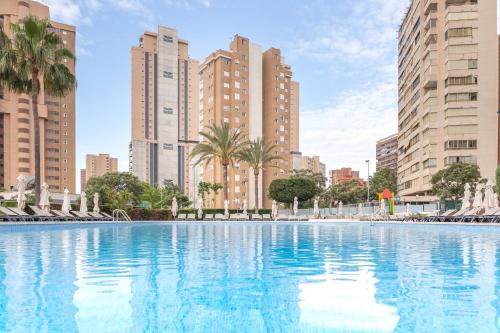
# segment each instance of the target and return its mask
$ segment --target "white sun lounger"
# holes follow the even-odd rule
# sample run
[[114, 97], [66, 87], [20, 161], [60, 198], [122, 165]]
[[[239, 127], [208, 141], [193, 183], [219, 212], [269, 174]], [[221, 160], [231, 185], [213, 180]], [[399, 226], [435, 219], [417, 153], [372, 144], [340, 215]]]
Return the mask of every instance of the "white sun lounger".
[[215, 214], [215, 218], [213, 218], [217, 221], [226, 221], [228, 220], [227, 216], [226, 216], [223, 214]]
[[214, 217], [214, 214], [205, 214], [204, 220], [209, 221], [213, 221]]
[[22, 221], [24, 220], [23, 217], [8, 208], [4, 207], [0, 207], [0, 213], [4, 215], [2, 218], [3, 220], [12, 221]]
[[263, 216], [259, 214], [251, 214], [251, 220], [254, 221], [261, 221], [263, 220]]
[[177, 218], [175, 219], [181, 221], [186, 220], [187, 215], [185, 214], [178, 214]]
[[272, 219], [271, 214], [263, 214], [262, 219], [264, 221], [272, 221]]
[[187, 214], [187, 216], [186, 220], [189, 221], [195, 221], [196, 219], [196, 215], [194, 214]]

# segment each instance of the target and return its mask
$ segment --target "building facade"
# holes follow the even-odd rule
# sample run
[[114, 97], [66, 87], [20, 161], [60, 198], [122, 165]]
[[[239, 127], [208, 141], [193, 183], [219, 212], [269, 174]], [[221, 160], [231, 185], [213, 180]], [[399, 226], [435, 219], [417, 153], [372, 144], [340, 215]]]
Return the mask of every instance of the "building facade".
[[[284, 63], [280, 50], [272, 48], [263, 53], [260, 46], [251, 42], [247, 38], [236, 35], [230, 44], [230, 50], [219, 50], [209, 55], [201, 65], [199, 70], [200, 88], [200, 132], [210, 125], [226, 123], [233, 129], [241, 131], [243, 138], [252, 140], [262, 136], [266, 143], [276, 145], [275, 154], [281, 156], [282, 160], [266, 166], [259, 176], [259, 207], [270, 207], [270, 202], [266, 192], [271, 181], [284, 176], [291, 170], [292, 162], [291, 117], [295, 121], [294, 126], [298, 128], [298, 115], [290, 116], [299, 112], [299, 83], [294, 84], [294, 102], [291, 98], [292, 91], [291, 68]], [[229, 168], [228, 182], [230, 207], [241, 207], [245, 200], [249, 207], [254, 207], [254, 174], [244, 162]], [[217, 163], [211, 163], [200, 168], [200, 177], [203, 181], [222, 183], [222, 167]], [[221, 193], [212, 199], [215, 207], [223, 207], [223, 195]], [[294, 133], [295, 148], [298, 149], [298, 133]]]
[[331, 185], [337, 185], [345, 182], [352, 181], [357, 181], [360, 185], [365, 186], [365, 182], [361, 177], [360, 179], [359, 171], [355, 171], [350, 168], [342, 168], [340, 169], [330, 170], [329, 176], [330, 184]]
[[158, 26], [157, 32], [145, 32], [140, 39], [140, 45], [131, 49], [132, 65], [132, 137], [130, 145], [130, 171], [141, 179], [154, 186], [162, 186], [170, 184], [176, 185], [193, 200], [194, 168], [191, 164], [189, 158], [190, 151], [198, 141], [198, 62], [190, 58], [188, 52], [188, 42], [178, 38], [177, 30], [164, 26]]
[[[90, 154], [86, 154], [86, 169], [81, 170], [81, 191], [84, 191], [87, 182], [90, 178], [103, 176], [104, 174], [109, 173], [118, 172], [118, 159], [112, 157], [108, 154], [100, 154], [96, 155]], [[82, 179], [84, 175], [85, 179]]]
[[292, 159], [293, 171], [308, 171], [314, 174], [320, 174], [326, 177], [326, 165], [320, 161], [320, 156], [303, 156], [299, 153], [300, 154], [293, 154]]
[[[40, 119], [41, 167], [41, 180], [47, 182], [52, 192], [62, 192], [66, 187], [72, 192], [76, 192], [75, 141], [75, 92], [71, 91], [67, 96], [61, 98], [49, 96], [43, 92], [43, 87], [38, 99], [38, 110]], [[8, 190], [17, 184], [16, 178], [21, 174], [28, 177], [34, 177], [34, 131], [31, 100], [30, 96], [13, 94], [5, 88], [0, 87], [0, 186]], [[26, 16], [32, 15], [41, 19], [49, 19], [53, 31], [62, 38], [65, 47], [75, 54], [75, 39], [76, 31], [75, 27], [50, 20], [49, 8], [36, 1], [28, 0], [21, 1], [13, 0], [1, 0], [0, 5], [0, 28], [6, 32], [7, 36], [11, 34], [9, 24], [17, 22]], [[75, 61], [68, 59], [63, 59], [66, 65], [75, 75]]]
[[381, 169], [385, 168], [389, 169], [393, 171], [397, 174], [397, 170], [398, 142], [398, 133], [395, 134], [380, 140], [376, 144], [376, 167], [377, 171]]
[[494, 179], [498, 153], [498, 138], [498, 119], [496, 113], [498, 109], [498, 49], [496, 11], [496, 1], [458, 0], [413, 0], [399, 30], [399, 92], [398, 193], [403, 196], [427, 195], [431, 193], [431, 176], [440, 170], [454, 163], [478, 164], [483, 178]]

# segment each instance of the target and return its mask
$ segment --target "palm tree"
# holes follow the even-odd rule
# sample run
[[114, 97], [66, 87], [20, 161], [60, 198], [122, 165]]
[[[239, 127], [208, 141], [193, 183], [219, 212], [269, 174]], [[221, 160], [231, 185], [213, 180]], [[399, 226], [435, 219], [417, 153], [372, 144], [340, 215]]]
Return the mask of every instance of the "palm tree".
[[26, 16], [18, 23], [11, 23], [9, 27], [13, 38], [9, 39], [5, 32], [0, 29], [0, 84], [15, 94], [30, 94], [34, 127], [35, 183], [35, 192], [37, 203], [40, 197], [41, 172], [40, 157], [40, 129], [38, 109], [38, 97], [42, 90], [48, 95], [56, 97], [62, 97], [68, 94], [74, 87], [76, 81], [75, 77], [63, 63], [64, 59], [75, 59], [74, 55], [65, 47], [61, 37], [55, 33], [47, 20], [40, 20], [32, 16]]
[[228, 184], [227, 180], [228, 176], [228, 167], [238, 160], [238, 155], [240, 151], [244, 146], [242, 143], [242, 135], [239, 129], [234, 130], [230, 129], [229, 124], [225, 123], [219, 125], [212, 125], [208, 126], [208, 131], [198, 133], [205, 139], [194, 147], [191, 153], [191, 159], [199, 158], [196, 163], [197, 164], [204, 162], [205, 166], [214, 160], [218, 160], [221, 164], [223, 168], [223, 184], [224, 200], [228, 200]]
[[255, 204], [254, 209], [258, 210], [259, 191], [258, 186], [259, 182], [258, 179], [261, 169], [263, 170], [265, 165], [275, 160], [281, 160], [282, 157], [273, 153], [276, 147], [275, 145], [270, 145], [265, 143], [263, 139], [260, 137], [252, 141], [248, 141], [244, 148], [239, 151], [238, 158], [242, 161], [247, 162], [253, 170], [254, 174], [254, 192]]

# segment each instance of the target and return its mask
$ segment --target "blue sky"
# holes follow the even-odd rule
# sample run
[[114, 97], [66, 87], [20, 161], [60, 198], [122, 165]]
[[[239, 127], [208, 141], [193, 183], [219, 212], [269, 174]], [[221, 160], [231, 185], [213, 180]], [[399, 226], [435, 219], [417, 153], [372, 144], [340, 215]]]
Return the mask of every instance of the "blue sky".
[[77, 26], [78, 87], [77, 92], [77, 169], [84, 167], [84, 156], [88, 153], [109, 153], [118, 157], [121, 170], [128, 170], [128, 143], [130, 139], [130, 47], [138, 44], [139, 36], [146, 30], [155, 30], [158, 23], [178, 29], [181, 38], [189, 40], [191, 57], [201, 60], [216, 49], [227, 49], [234, 34], [246, 36], [266, 49], [270, 47], [280, 48], [294, 72], [294, 79], [301, 83], [301, 121], [300, 144], [303, 155], [320, 155], [329, 169], [347, 166], [360, 170], [366, 175], [366, 158], [374, 161], [376, 140], [394, 133], [397, 127], [397, 29], [409, 2], [405, 0], [259, 0], [246, 1], [226, 0], [43, 0], [51, 9], [52, 18]]

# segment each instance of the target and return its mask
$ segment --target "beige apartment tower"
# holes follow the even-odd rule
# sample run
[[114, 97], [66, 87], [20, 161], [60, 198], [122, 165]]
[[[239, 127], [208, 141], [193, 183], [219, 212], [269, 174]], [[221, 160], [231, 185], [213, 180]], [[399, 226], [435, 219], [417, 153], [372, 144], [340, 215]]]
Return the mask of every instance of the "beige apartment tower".
[[90, 178], [103, 176], [104, 174], [109, 173], [118, 172], [118, 159], [112, 157], [108, 154], [100, 154], [96, 155], [90, 154], [86, 154], [86, 169], [81, 170], [81, 191], [84, 191], [87, 182]]
[[[279, 49], [272, 48], [263, 53], [260, 46], [251, 42], [247, 38], [236, 35], [230, 45], [230, 50], [219, 50], [209, 55], [200, 67], [199, 73], [200, 85], [200, 130], [204, 130], [208, 125], [227, 123], [234, 129], [238, 129], [243, 133], [244, 139], [252, 140], [262, 136], [266, 142], [277, 146], [274, 153], [283, 157], [283, 161], [275, 162], [275, 166], [266, 166], [259, 176], [259, 207], [270, 207], [270, 201], [267, 197], [267, 189], [272, 180], [286, 175], [291, 169], [291, 117], [291, 113], [296, 113], [294, 126], [298, 129], [299, 95], [299, 83], [294, 84], [294, 99], [292, 103], [291, 72], [290, 66], [285, 65]], [[230, 207], [236, 208], [242, 206], [245, 200], [249, 207], [254, 208], [254, 174], [244, 162], [229, 168], [228, 182]], [[211, 163], [200, 168], [200, 180], [222, 183], [222, 167], [217, 163]], [[222, 192], [213, 199], [214, 207], [223, 207], [223, 197]], [[294, 148], [298, 149], [298, 130], [294, 140]]]
[[397, 174], [397, 169], [398, 143], [398, 135], [397, 133], [382, 139], [376, 142], [376, 170], [387, 168]]
[[494, 179], [498, 152], [498, 119], [496, 113], [498, 109], [498, 46], [496, 12], [496, 1], [460, 0], [413, 0], [399, 30], [399, 94], [398, 191], [400, 196], [431, 195], [430, 179], [437, 171], [455, 163], [469, 163], [479, 165], [483, 178]]
[[[49, 184], [51, 192], [61, 192], [67, 187], [74, 194], [76, 173], [75, 166], [75, 92], [73, 91], [63, 98], [47, 96], [42, 89], [38, 101], [38, 107], [40, 119], [41, 153], [41, 179]], [[0, 87], [0, 186], [7, 190], [16, 185], [16, 178], [21, 174], [30, 177], [34, 177], [34, 131], [31, 102], [30, 96], [13, 94], [4, 88]], [[32, 15], [39, 18], [50, 19], [49, 8], [35, 1], [29, 0], [0, 0], [0, 28], [10, 35], [9, 23], [17, 22], [25, 16]], [[62, 37], [66, 48], [75, 53], [75, 27], [56, 22], [50, 21], [53, 30]], [[72, 73], [76, 73], [74, 61], [67, 59], [66, 64]]]
[[132, 137], [130, 145], [130, 171], [141, 179], [155, 186], [161, 186], [169, 184], [175, 184], [193, 200], [195, 196], [196, 184], [194, 169], [190, 162], [189, 157], [190, 152], [198, 140], [198, 71], [199, 63], [188, 56], [188, 42], [178, 38], [177, 30], [163, 26], [158, 26], [157, 32], [145, 32], [140, 39], [140, 45], [131, 49], [132, 65]]

